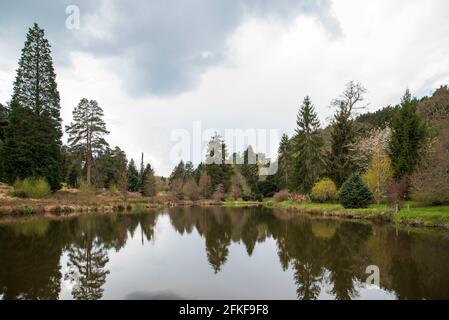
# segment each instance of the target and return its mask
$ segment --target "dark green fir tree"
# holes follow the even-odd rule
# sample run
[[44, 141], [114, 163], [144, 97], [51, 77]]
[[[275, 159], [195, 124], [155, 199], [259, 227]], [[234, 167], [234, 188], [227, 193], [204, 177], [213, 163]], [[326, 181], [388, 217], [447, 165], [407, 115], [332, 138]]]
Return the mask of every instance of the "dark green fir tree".
[[408, 89], [402, 98], [400, 110], [395, 115], [391, 124], [392, 134], [389, 146], [389, 155], [392, 161], [393, 172], [395, 180], [399, 180], [407, 176], [412, 173], [417, 164], [420, 159], [421, 151], [424, 145], [426, 134], [426, 129], [425, 125], [416, 111], [418, 101], [412, 98], [410, 91]]
[[50, 45], [44, 34], [44, 30], [36, 24], [29, 30], [19, 63], [13, 90], [13, 94], [10, 106], [9, 123], [5, 130], [5, 140], [3, 150], [3, 162], [7, 180], [11, 183], [18, 179], [29, 177], [44, 177], [49, 183], [53, 191], [59, 189], [62, 181], [62, 163], [61, 140], [62, 134], [60, 112], [60, 100], [51, 54]]
[[299, 111], [297, 118], [297, 124], [296, 135], [293, 142], [293, 146], [295, 155], [294, 172], [294, 189], [303, 193], [308, 194], [316, 181], [319, 179], [323, 166], [323, 159], [322, 154], [323, 140], [319, 133], [320, 123], [310, 98], [307, 96], [304, 100]]

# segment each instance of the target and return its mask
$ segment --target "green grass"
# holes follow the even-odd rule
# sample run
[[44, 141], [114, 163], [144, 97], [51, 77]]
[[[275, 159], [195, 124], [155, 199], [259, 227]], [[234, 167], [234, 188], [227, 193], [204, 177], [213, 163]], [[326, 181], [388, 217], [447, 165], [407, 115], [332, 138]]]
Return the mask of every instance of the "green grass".
[[226, 200], [222, 202], [222, 206], [230, 206], [235, 207], [260, 205], [263, 203], [255, 201], [250, 201], [236, 200], [226, 199]]
[[371, 205], [367, 208], [357, 209], [345, 209], [341, 204], [329, 203], [316, 203], [312, 202], [296, 203], [289, 201], [287, 201], [277, 204], [286, 208], [295, 208], [303, 211], [306, 213], [318, 212], [331, 214], [336, 216], [340, 215], [344, 217], [350, 215], [354, 217], [362, 218], [380, 216], [387, 214], [391, 215], [394, 222], [413, 225], [436, 226], [449, 226], [449, 206], [420, 207], [418, 203], [412, 202], [407, 202], [403, 204], [403, 208], [399, 213], [395, 213], [392, 209], [387, 207], [385, 204], [381, 205]]
[[449, 206], [422, 207], [414, 207], [410, 206], [410, 208], [406, 207], [402, 209], [399, 213], [394, 215], [395, 221], [400, 222], [412, 222], [421, 223], [425, 225], [449, 225]]
[[318, 203], [312, 202], [294, 203], [290, 201], [286, 201], [279, 204], [284, 207], [292, 207], [307, 212], [318, 211], [327, 212], [335, 214], [362, 216], [367, 216], [377, 214], [391, 213], [391, 210], [384, 205], [371, 205], [367, 208], [355, 209], [345, 209], [341, 204], [333, 203]]

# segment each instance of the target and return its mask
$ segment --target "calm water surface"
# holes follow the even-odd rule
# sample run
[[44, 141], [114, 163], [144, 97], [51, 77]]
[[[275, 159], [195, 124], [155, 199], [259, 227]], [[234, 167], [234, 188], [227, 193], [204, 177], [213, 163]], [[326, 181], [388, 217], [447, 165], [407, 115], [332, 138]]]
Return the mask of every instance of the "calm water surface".
[[[159, 212], [136, 214], [88, 215], [57, 221], [32, 220], [27, 222], [0, 224], [0, 299], [433, 299], [449, 299], [449, 233], [428, 230], [403, 230], [390, 226], [378, 226], [365, 223], [309, 218], [261, 208], [240, 209], [220, 208], [186, 208]], [[366, 286], [366, 268], [371, 265], [379, 266], [380, 273], [380, 287]]]

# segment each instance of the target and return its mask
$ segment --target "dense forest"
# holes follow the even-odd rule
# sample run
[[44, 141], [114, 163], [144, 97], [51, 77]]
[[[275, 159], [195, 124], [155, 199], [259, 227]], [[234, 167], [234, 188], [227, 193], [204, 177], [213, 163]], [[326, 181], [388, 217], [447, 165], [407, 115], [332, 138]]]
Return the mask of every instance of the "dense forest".
[[[293, 195], [308, 197], [317, 202], [340, 201], [347, 208], [363, 207], [373, 202], [386, 202], [399, 207], [401, 200], [408, 198], [433, 205], [449, 202], [449, 87], [441, 86], [432, 96], [418, 99], [407, 89], [396, 106], [388, 106], [371, 113], [363, 113], [365, 108], [364, 99], [367, 90], [362, 84], [352, 81], [347, 84], [341, 95], [330, 103], [335, 113], [328, 127], [322, 127], [311, 98], [305, 97], [298, 110], [295, 134], [290, 137], [284, 134], [278, 149], [278, 172], [271, 176], [259, 176], [260, 167], [266, 165], [261, 160], [265, 156], [250, 147], [240, 153], [230, 153], [222, 138], [217, 134], [211, 138], [204, 162], [195, 167], [191, 162], [180, 162], [168, 178], [157, 177], [150, 164], [144, 165], [144, 154], [137, 165], [134, 159], [129, 159], [120, 147], [111, 147], [106, 140], [108, 132], [102, 107], [95, 101], [83, 98], [73, 110], [73, 122], [63, 129], [60, 114], [60, 99], [51, 54], [51, 48], [41, 28], [36, 23], [28, 32], [19, 62], [12, 96], [7, 104], [0, 106], [0, 180], [13, 185], [19, 196], [29, 196], [27, 189], [39, 188], [54, 192], [65, 186], [92, 193], [104, 189], [126, 196], [127, 192], [138, 192], [147, 197], [155, 196], [160, 192], [168, 192], [181, 199], [223, 199], [261, 200], [267, 197], [275, 197], [278, 201], [286, 200]], [[64, 146], [62, 139], [64, 129], [68, 136], [68, 142]]]

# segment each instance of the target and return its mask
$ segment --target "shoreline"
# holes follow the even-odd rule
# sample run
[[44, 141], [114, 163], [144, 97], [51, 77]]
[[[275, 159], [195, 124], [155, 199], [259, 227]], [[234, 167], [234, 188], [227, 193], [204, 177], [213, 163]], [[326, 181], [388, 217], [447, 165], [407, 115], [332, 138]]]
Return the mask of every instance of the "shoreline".
[[[408, 208], [404, 208], [396, 214], [393, 210], [384, 205], [371, 205], [370, 207], [361, 209], [344, 209], [341, 205], [337, 204], [305, 203], [292, 203], [286, 200], [285, 202], [277, 203], [272, 207], [312, 216], [319, 216], [353, 220], [365, 220], [375, 222], [387, 223], [419, 228], [436, 228], [449, 231], [449, 207], [434, 207], [422, 208], [416, 207], [412, 209]], [[444, 214], [424, 215], [419, 214], [420, 210], [425, 211], [440, 208], [444, 208]]]
[[[2, 219], [12, 220], [25, 217], [38, 216], [70, 217], [82, 214], [97, 213], [108, 214], [116, 212], [121, 213], [130, 213], [147, 210], [182, 207], [214, 207], [237, 208], [262, 207], [279, 210], [285, 210], [297, 214], [303, 214], [311, 216], [317, 216], [351, 220], [363, 220], [381, 223], [388, 223], [420, 228], [437, 228], [449, 231], [449, 207], [403, 208], [400, 212], [396, 213], [385, 205], [378, 206], [374, 205], [363, 209], [344, 209], [340, 204], [314, 203], [309, 202], [297, 203], [287, 201], [276, 203], [267, 198], [264, 202], [248, 201], [225, 201], [217, 202], [213, 200], [204, 200], [192, 201], [188, 200], [168, 201], [149, 201], [149, 199], [131, 199], [127, 202], [115, 199], [101, 200], [92, 197], [84, 201], [60, 201], [53, 199], [34, 200], [28, 199], [14, 199], [10, 201], [0, 201], [0, 215]], [[434, 214], [420, 214], [420, 210], [424, 211], [435, 210]], [[438, 208], [443, 208], [442, 213], [438, 213]]]

